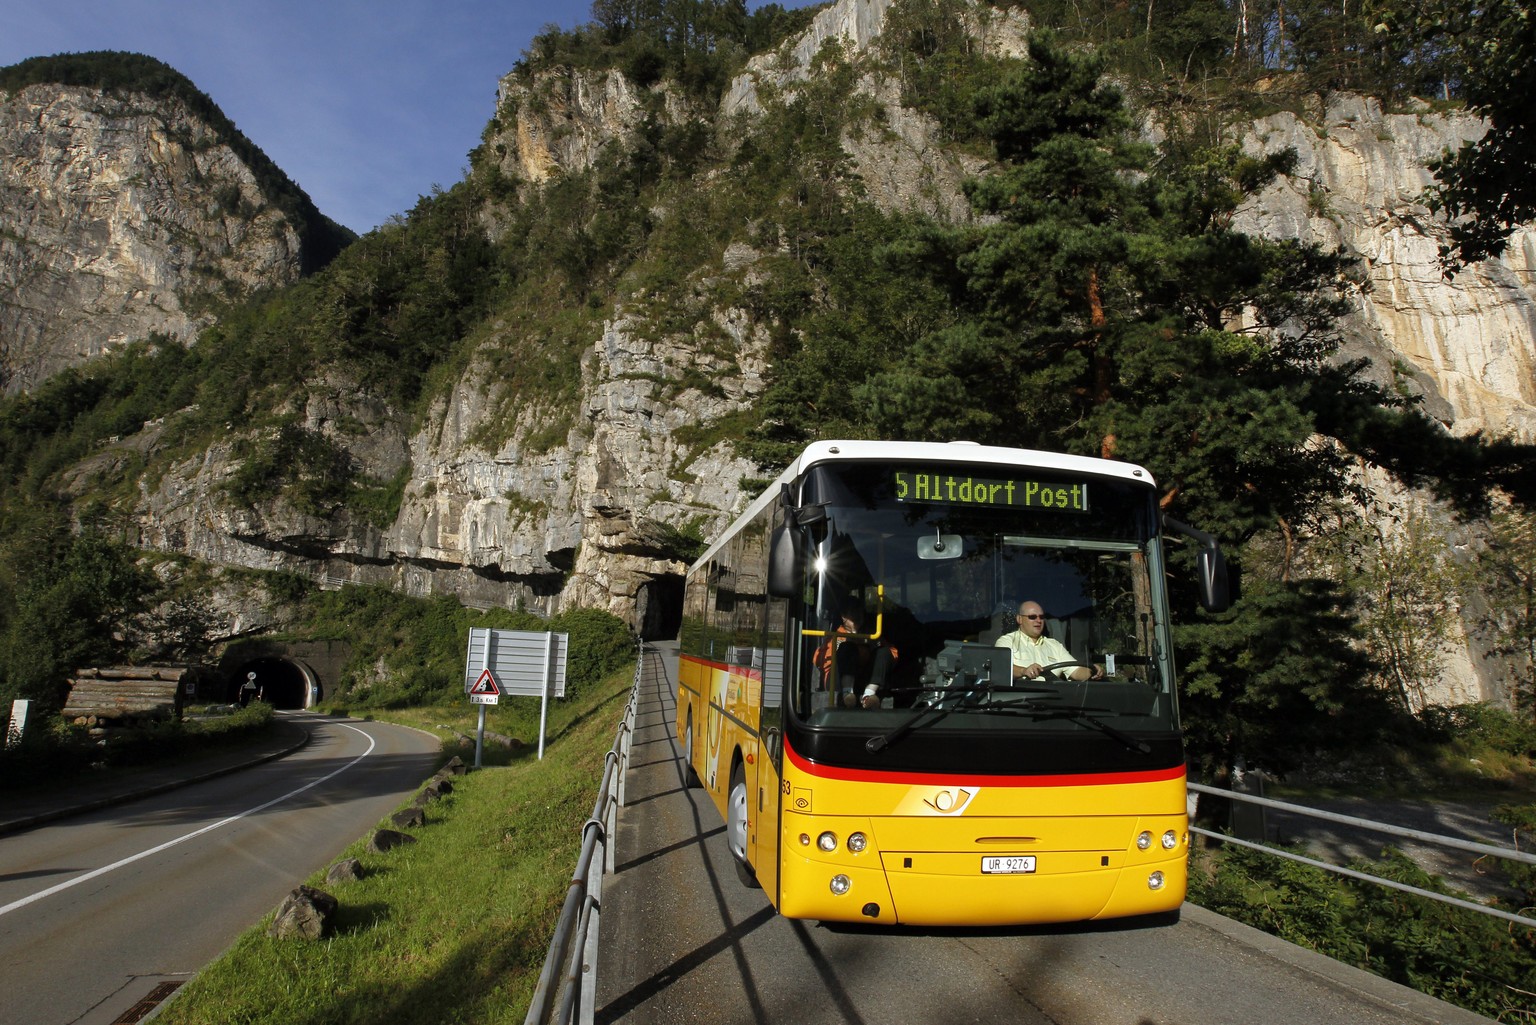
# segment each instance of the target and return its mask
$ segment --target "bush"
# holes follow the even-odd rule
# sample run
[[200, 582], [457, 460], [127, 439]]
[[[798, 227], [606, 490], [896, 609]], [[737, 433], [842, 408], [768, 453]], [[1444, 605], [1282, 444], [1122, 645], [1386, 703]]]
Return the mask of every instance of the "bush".
[[608, 612], [594, 609], [577, 609], [556, 615], [547, 628], [554, 632], [565, 632], [570, 636], [567, 660], [567, 695], [572, 695], [596, 683], [624, 664], [635, 657], [635, 640], [622, 620]]
[[634, 640], [623, 621], [608, 612], [592, 609], [573, 609], [546, 621], [530, 613], [497, 608], [483, 612], [463, 607], [453, 597], [415, 598], [383, 587], [346, 587], [334, 592], [316, 592], [305, 602], [306, 639], [346, 639], [353, 647], [344, 682], [332, 697], [356, 710], [414, 707], [461, 701], [468, 630], [475, 628], [568, 633], [567, 696], [593, 685], [634, 657]]
[[1473, 746], [1480, 744], [1510, 754], [1536, 756], [1536, 723], [1521, 719], [1509, 711], [1487, 703], [1480, 702], [1451, 706], [1427, 706], [1419, 715], [1420, 723], [1433, 739], [1440, 742], [1458, 741]]
[[63, 781], [95, 767], [110, 768], [168, 762], [213, 750], [260, 736], [273, 722], [272, 707], [256, 701], [248, 707], [207, 720], [159, 720], [132, 727], [116, 727], [109, 731], [104, 742], [90, 736], [86, 728], [66, 723], [60, 715], [32, 723], [19, 746], [0, 751], [0, 790], [25, 788], [48, 782]]
[[[1199, 855], [1191, 875], [1190, 899], [1197, 904], [1443, 1000], [1499, 1020], [1528, 1020], [1536, 1009], [1524, 981], [1536, 976], [1536, 933], [1488, 916], [1365, 881], [1343, 879], [1315, 868], [1244, 848], [1228, 848]], [[1438, 877], [1429, 876], [1398, 851], [1390, 851], [1383, 862], [1354, 864], [1357, 870], [1433, 892], [1450, 893]]]

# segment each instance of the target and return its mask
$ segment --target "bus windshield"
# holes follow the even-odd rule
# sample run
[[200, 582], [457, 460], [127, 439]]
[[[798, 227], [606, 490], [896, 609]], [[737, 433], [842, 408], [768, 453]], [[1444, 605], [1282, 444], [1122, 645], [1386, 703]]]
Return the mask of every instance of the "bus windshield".
[[[872, 763], [882, 750], [924, 745], [926, 736], [956, 739], [1078, 738], [1134, 751], [1148, 735], [1172, 736], [1177, 730], [1154, 489], [1125, 478], [1073, 475], [1009, 466], [880, 463], [836, 463], [813, 468], [805, 479], [800, 504], [825, 509], [806, 570], [799, 663], [786, 705], [802, 730], [866, 735]], [[1033, 677], [1015, 676], [1009, 634], [1027, 627], [1018, 614], [1027, 603], [1054, 646], [1031, 636], [1030, 658], [1051, 660]]]

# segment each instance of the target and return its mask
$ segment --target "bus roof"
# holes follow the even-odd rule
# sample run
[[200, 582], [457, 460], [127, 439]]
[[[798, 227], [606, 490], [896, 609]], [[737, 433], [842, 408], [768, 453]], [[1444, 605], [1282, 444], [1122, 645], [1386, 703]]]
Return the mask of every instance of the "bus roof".
[[796, 479], [813, 466], [823, 463], [849, 461], [909, 461], [1009, 465], [1121, 479], [1155, 486], [1152, 475], [1144, 467], [1126, 462], [1037, 450], [982, 445], [969, 442], [933, 442], [833, 440], [811, 443], [712, 543], [690, 568], [690, 572], [707, 562], [723, 544], [777, 497], [783, 484]]

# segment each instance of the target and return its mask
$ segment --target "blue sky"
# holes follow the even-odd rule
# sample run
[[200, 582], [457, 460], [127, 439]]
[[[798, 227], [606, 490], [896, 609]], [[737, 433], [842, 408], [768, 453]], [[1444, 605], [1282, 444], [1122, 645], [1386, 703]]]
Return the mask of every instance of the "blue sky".
[[[589, 0], [116, 0], [6, 0], [0, 23], [0, 67], [37, 56], [94, 50], [127, 50], [158, 58], [184, 74], [311, 196], [323, 213], [361, 233], [410, 208], [436, 184], [447, 188], [463, 178], [469, 154], [494, 111], [497, 80], [514, 66], [536, 33], [551, 22], [567, 29], [590, 20]], [[807, 6], [812, 0], [779, 0], [787, 8]]]

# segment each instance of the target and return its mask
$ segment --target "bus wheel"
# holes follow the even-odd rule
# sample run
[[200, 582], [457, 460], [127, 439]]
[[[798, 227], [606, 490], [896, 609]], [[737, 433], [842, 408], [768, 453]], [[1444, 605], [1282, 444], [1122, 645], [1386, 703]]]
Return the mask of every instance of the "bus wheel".
[[738, 763], [732, 773], [727, 804], [727, 838], [730, 851], [740, 881], [745, 886], [755, 888], [759, 885], [754, 871], [746, 857], [748, 810], [748, 794], [743, 767]]
[[692, 763], [693, 745], [693, 727], [691, 710], [687, 716], [684, 737], [683, 766], [684, 784], [686, 789], [695, 789], [701, 786], [701, 781]]

